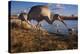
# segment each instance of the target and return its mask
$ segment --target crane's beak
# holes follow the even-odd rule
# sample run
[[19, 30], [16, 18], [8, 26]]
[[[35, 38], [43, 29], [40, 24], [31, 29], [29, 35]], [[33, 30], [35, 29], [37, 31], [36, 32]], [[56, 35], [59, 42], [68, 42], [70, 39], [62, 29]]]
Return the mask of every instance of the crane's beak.
[[61, 17], [60, 16], [56, 17], [60, 20], [61, 20]]

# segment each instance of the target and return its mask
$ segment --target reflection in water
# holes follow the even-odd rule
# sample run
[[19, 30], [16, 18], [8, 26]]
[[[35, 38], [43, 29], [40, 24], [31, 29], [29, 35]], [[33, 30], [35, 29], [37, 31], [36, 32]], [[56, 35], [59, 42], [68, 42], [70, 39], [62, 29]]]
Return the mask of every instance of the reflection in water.
[[[48, 24], [47, 22], [43, 20], [41, 23], [42, 28], [43, 28], [49, 31], [50, 32], [63, 34], [68, 34], [68, 30], [64, 25], [63, 23], [57, 20], [54, 21], [52, 25]], [[76, 32], [78, 31], [78, 21], [76, 20], [64, 20], [64, 21], [67, 25], [68, 27], [72, 29]], [[37, 22], [32, 20], [31, 22], [34, 26], [35, 24], [36, 26]], [[57, 31], [58, 31], [58, 32], [57, 33]]]

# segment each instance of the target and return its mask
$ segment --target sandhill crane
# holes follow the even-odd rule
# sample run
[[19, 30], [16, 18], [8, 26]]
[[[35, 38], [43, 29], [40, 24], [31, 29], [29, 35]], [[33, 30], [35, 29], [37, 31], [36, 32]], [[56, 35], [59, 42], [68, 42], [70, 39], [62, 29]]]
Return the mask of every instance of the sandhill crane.
[[21, 12], [23, 13], [19, 13], [21, 14], [17, 17], [23, 21], [26, 21], [27, 17], [27, 13]]
[[47, 21], [49, 24], [52, 24], [51, 13], [48, 7], [49, 6], [41, 5], [35, 5], [37, 6], [33, 6], [30, 10], [28, 14], [28, 16], [27, 20], [31, 21], [32, 19], [37, 21], [39, 23], [36, 25], [40, 25], [39, 22], [41, 22], [43, 20]]
[[66, 24], [64, 22], [60, 17], [58, 14], [52, 14], [49, 8], [47, 7], [49, 6], [43, 5], [35, 5], [37, 6], [33, 6], [30, 10], [28, 14], [28, 16], [27, 20], [30, 20], [28, 21], [32, 20], [32, 19], [37, 21], [38, 23], [37, 25], [39, 25], [40, 20], [41, 21], [44, 20], [48, 22], [50, 24], [51, 24], [57, 19], [60, 21], [68, 28]]
[[54, 14], [52, 21], [53, 22], [56, 20], [58, 20], [62, 22], [65, 26], [67, 28], [69, 27], [67, 25], [60, 16], [59, 14]]
[[23, 12], [21, 12], [18, 17], [21, 21], [21, 29], [22, 29], [22, 25], [23, 23], [22, 22], [25, 21], [30, 25], [31, 25], [29, 21], [27, 19], [27, 13]]

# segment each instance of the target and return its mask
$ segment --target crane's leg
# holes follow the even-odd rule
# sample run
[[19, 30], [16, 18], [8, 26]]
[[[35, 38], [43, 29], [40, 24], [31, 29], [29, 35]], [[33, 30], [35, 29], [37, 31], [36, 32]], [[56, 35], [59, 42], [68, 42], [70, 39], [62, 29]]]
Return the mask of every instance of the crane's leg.
[[40, 31], [41, 24], [38, 22], [36, 26], [35, 24], [35, 28]]
[[[59, 27], [57, 23], [56, 25], [57, 33], [59, 33], [59, 31], [58, 27]], [[53, 24], [55, 20], [53, 18], [52, 22], [53, 20]]]
[[39, 29], [39, 21], [36, 26], [36, 29], [40, 30]]
[[57, 34], [59, 32], [58, 28], [58, 24], [56, 24]]

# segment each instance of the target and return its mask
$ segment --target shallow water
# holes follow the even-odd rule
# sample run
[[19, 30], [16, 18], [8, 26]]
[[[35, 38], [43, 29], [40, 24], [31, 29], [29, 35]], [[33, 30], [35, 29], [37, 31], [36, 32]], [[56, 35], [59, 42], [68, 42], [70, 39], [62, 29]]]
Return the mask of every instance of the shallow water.
[[[55, 20], [52, 25], [49, 24], [45, 21], [40, 22], [40, 23], [42, 27], [43, 28], [50, 32], [54, 33], [67, 34], [68, 34], [68, 30], [64, 25], [63, 23], [57, 20]], [[67, 25], [68, 27], [74, 29], [75, 32], [79, 31], [78, 30], [78, 21], [76, 20], [64, 20], [64, 21]], [[34, 23], [36, 26], [37, 22], [35, 21], [31, 21], [33, 25]], [[57, 31], [58, 29], [58, 33]]]

